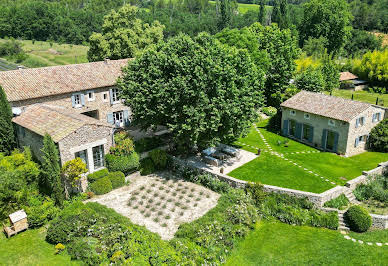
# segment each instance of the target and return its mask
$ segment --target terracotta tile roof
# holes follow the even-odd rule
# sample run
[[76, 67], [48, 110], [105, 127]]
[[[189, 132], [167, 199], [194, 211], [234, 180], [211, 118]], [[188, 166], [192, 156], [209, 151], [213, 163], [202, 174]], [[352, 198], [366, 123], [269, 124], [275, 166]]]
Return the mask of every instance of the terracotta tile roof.
[[358, 78], [357, 76], [349, 72], [341, 72], [340, 75], [340, 81], [343, 81], [356, 79]]
[[355, 101], [348, 99], [341, 98], [318, 93], [310, 92], [306, 91], [302, 91], [292, 97], [281, 104], [281, 106], [326, 117], [347, 122], [351, 121], [355, 117], [367, 109], [371, 106], [371, 104]]
[[121, 68], [127, 65], [128, 59], [112, 60], [79, 64], [37, 68], [15, 70], [11, 71], [4, 71], [0, 72], [0, 84], [4, 89], [10, 102], [22, 100], [66, 93], [86, 90], [96, 88], [112, 86], [116, 83], [117, 78], [121, 75]]
[[33, 105], [33, 106], [26, 108], [24, 112], [19, 116], [13, 118], [13, 122], [34, 132], [43, 137], [47, 132], [53, 139], [55, 143], [61, 140], [78, 129], [86, 125], [95, 125], [99, 126], [112, 127], [111, 125], [85, 115], [79, 114], [71, 110], [61, 107], [46, 105]]

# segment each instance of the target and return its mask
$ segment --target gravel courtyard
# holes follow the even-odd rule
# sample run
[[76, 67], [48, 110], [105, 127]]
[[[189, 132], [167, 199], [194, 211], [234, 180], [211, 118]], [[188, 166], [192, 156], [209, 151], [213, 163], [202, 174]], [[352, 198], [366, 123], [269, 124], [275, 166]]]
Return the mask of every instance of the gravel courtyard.
[[127, 217], [134, 223], [140, 225], [144, 225], [147, 229], [160, 235], [162, 239], [167, 240], [172, 239], [180, 224], [194, 221], [202, 216], [217, 205], [217, 202], [220, 195], [202, 186], [175, 178], [170, 172], [165, 172], [155, 176], [155, 174], [146, 176], [135, 175], [130, 178], [130, 185], [114, 190], [109, 193], [88, 200], [88, 202], [97, 202], [110, 208]]

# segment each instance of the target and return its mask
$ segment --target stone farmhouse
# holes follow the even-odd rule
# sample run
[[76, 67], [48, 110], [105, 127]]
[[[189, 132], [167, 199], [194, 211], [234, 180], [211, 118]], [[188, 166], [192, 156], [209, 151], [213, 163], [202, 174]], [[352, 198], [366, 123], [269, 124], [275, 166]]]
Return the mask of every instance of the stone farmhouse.
[[119, 98], [118, 90], [115, 86], [117, 78], [121, 75], [121, 68], [127, 65], [128, 59], [122, 60], [107, 60], [100, 62], [28, 69], [0, 72], [0, 84], [6, 93], [14, 114], [13, 122], [15, 123], [19, 146], [30, 146], [34, 155], [40, 158], [43, 141], [43, 137], [47, 132], [58, 146], [62, 164], [69, 160], [79, 157], [85, 161], [90, 173], [104, 166], [104, 154], [108, 153], [113, 141], [113, 132], [115, 127], [121, 127], [130, 125], [131, 114], [130, 110]]
[[379, 123], [383, 119], [388, 116], [388, 112], [386, 108], [366, 103], [325, 95], [325, 94], [302, 91], [281, 104], [282, 112], [282, 119], [281, 126], [283, 135], [325, 151], [334, 152], [341, 155], [350, 156], [366, 151], [367, 147], [367, 140], [371, 129]]

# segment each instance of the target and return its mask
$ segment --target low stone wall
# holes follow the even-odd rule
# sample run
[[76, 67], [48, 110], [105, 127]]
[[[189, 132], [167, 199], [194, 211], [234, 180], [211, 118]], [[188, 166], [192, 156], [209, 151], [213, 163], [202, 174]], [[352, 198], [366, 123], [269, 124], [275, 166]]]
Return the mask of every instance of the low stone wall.
[[371, 228], [378, 229], [387, 229], [388, 227], [388, 215], [384, 215], [370, 214], [372, 218], [372, 224]]
[[[287, 194], [293, 196], [301, 198], [306, 198], [319, 207], [323, 206], [324, 202], [332, 199], [345, 192], [346, 188], [339, 186], [333, 188], [320, 194], [302, 191], [269, 185], [263, 185], [265, 191], [270, 192]], [[210, 174], [216, 178], [227, 183], [235, 188], [244, 188], [248, 182], [231, 177], [224, 174], [211, 172], [204, 168], [199, 168], [193, 162], [185, 160], [180, 159], [175, 157], [171, 157], [174, 164], [183, 167], [188, 167], [192, 169], [196, 170], [202, 173]]]
[[[324, 203], [339, 196], [347, 191], [347, 187], [354, 189], [356, 185], [362, 182], [366, 182], [368, 176], [382, 174], [388, 171], [388, 162], [382, 163], [376, 168], [366, 172], [363, 172], [363, 175], [347, 182], [346, 187], [342, 186], [337, 186], [320, 194], [285, 188], [269, 185], [264, 185], [264, 190], [268, 192], [281, 193], [301, 198], [306, 198], [316, 205], [318, 207], [322, 207]], [[196, 170], [210, 174], [215, 177], [222, 181], [226, 182], [233, 187], [238, 188], [242, 188], [246, 186], [247, 182], [245, 181], [233, 178], [224, 174], [211, 172], [204, 168], [199, 168], [192, 162], [172, 157], [174, 163], [178, 165], [191, 168]]]
[[357, 185], [362, 183], [366, 183], [368, 179], [368, 177], [377, 175], [381, 175], [387, 173], [388, 171], [388, 161], [379, 164], [378, 167], [368, 171], [363, 171], [362, 175], [356, 178], [349, 181], [344, 185], [347, 187], [348, 187], [353, 190], [355, 189]]

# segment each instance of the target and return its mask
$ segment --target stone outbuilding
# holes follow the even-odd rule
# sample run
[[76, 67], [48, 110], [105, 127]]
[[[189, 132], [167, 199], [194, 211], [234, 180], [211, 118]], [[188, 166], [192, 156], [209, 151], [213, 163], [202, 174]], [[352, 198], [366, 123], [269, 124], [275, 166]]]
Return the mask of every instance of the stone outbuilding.
[[64, 107], [41, 104], [27, 107], [23, 113], [13, 118], [13, 122], [16, 124], [19, 146], [29, 146], [35, 156], [39, 159], [41, 158], [41, 150], [43, 146], [43, 136], [48, 133], [57, 145], [60, 155], [61, 164], [62, 164], [79, 156], [86, 164], [90, 173], [104, 167], [104, 156], [108, 153], [113, 141], [113, 126], [105, 122], [78, 113]]
[[348, 89], [356, 91], [363, 90], [363, 89], [368, 87], [368, 82], [364, 80], [359, 79], [357, 76], [350, 72], [341, 72], [340, 75], [340, 88], [343, 89]]
[[382, 120], [388, 116], [387, 108], [370, 104], [313, 92], [302, 91], [281, 104], [282, 112], [282, 119], [281, 126], [283, 135], [312, 146], [322, 150], [350, 156], [363, 152], [367, 150], [367, 141], [370, 131], [374, 127]]

